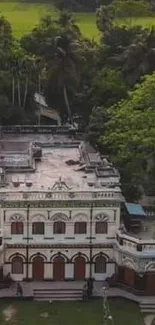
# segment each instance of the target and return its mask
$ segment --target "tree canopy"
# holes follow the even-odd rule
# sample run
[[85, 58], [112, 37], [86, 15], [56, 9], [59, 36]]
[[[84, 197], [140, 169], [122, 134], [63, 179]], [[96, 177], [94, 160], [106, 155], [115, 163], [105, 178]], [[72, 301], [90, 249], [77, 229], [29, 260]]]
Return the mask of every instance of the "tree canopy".
[[[72, 123], [78, 118], [80, 128], [86, 135], [87, 139], [103, 153], [108, 154], [120, 170], [124, 194], [131, 200], [136, 200], [140, 195], [143, 188], [150, 187], [151, 179], [155, 173], [154, 147], [155, 123], [154, 95], [155, 91], [155, 27], [143, 28], [142, 26], [117, 24], [117, 20], [120, 16], [122, 21], [137, 16], [153, 15], [149, 2], [141, 0], [114, 0], [98, 0], [96, 4], [92, 1], [82, 0], [65, 2], [61, 0], [56, 3], [61, 9], [57, 18], [53, 18], [50, 14], [42, 18], [32, 31], [18, 40], [13, 37], [11, 26], [4, 17], [0, 17], [0, 124], [29, 123], [38, 123], [34, 95], [36, 91], [44, 96], [49, 106], [56, 109], [61, 116], [63, 124], [68, 120]], [[70, 7], [89, 5], [88, 10], [93, 10], [97, 5], [96, 22], [100, 37], [98, 42], [86, 39], [82, 34], [73, 15], [65, 9]], [[152, 168], [148, 170], [148, 158], [153, 161]]]
[[104, 135], [99, 139], [104, 147], [104, 148], [108, 150], [116, 164], [120, 167], [121, 171], [123, 166], [123, 174], [130, 176], [130, 184], [132, 181], [137, 185], [142, 185], [146, 182], [147, 164], [150, 157], [154, 157], [155, 147], [154, 136], [155, 138], [155, 72], [151, 75], [149, 75], [144, 78], [141, 84], [137, 85], [133, 91], [129, 92], [128, 97], [115, 105], [110, 107], [107, 111], [109, 118], [108, 122], [105, 125], [105, 130]]

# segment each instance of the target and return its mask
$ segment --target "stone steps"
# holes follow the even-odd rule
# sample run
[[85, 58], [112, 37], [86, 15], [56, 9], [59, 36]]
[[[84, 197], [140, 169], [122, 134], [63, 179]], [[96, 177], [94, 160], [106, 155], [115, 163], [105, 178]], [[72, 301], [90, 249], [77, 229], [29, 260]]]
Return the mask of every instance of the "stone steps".
[[139, 304], [141, 312], [144, 313], [155, 313], [155, 302], [153, 303], [147, 302], [149, 303], [144, 302], [143, 304], [142, 302]]
[[41, 301], [65, 301], [78, 300], [82, 300], [82, 289], [34, 289], [33, 292], [33, 296], [34, 300]]

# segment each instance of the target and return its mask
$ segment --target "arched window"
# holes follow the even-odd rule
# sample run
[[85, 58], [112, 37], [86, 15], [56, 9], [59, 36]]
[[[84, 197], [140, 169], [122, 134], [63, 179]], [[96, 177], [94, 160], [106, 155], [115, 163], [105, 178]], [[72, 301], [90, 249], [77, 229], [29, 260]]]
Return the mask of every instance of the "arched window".
[[96, 234], [107, 234], [108, 230], [108, 223], [105, 221], [97, 221], [96, 223], [95, 230]]
[[57, 221], [59, 222], [54, 222], [53, 227], [53, 233], [56, 234], [65, 234], [66, 226], [65, 222]]
[[87, 229], [87, 223], [85, 222], [75, 222], [74, 227], [74, 233], [77, 234], [86, 234], [87, 230], [86, 227]]
[[12, 274], [23, 274], [23, 259], [19, 256], [17, 256], [13, 258], [12, 261]]
[[95, 273], [106, 273], [106, 258], [103, 256], [98, 256], [97, 258], [96, 256], [95, 263]]
[[11, 232], [12, 236], [14, 234], [23, 234], [23, 222], [12, 222], [11, 225]]
[[38, 234], [43, 235], [44, 233], [44, 222], [33, 222], [32, 225], [32, 234]]

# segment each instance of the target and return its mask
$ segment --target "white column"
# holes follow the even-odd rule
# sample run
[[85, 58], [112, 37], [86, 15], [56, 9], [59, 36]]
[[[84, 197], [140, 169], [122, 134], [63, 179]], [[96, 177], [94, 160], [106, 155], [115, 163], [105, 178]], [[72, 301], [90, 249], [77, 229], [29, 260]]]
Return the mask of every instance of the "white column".
[[86, 265], [86, 272], [85, 277], [88, 278], [89, 278], [90, 264], [88, 262]]
[[51, 279], [52, 281], [53, 275], [53, 270], [52, 265], [53, 267], [52, 263], [45, 263], [44, 266], [44, 279]]
[[65, 278], [68, 279], [74, 279], [74, 264], [72, 263], [66, 263], [65, 266]]
[[[31, 279], [33, 275], [32, 272], [32, 268], [33, 266], [31, 262], [28, 267], [29, 267], [29, 268], [28, 272], [29, 270], [28, 274], [30, 279]], [[26, 269], [26, 265], [25, 263], [25, 267]]]

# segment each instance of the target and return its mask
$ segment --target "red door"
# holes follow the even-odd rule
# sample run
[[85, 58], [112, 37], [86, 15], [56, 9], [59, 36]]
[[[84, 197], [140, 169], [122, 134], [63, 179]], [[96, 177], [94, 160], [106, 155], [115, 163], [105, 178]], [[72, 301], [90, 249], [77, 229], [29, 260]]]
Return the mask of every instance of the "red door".
[[146, 277], [146, 289], [147, 293], [153, 295], [151, 294], [155, 294], [155, 273], [153, 272], [147, 272]]
[[74, 280], [84, 280], [85, 278], [85, 259], [83, 257], [79, 256], [80, 257], [76, 257], [74, 263]]
[[44, 278], [44, 261], [42, 257], [40, 256], [38, 256], [33, 259], [32, 268], [33, 280], [38, 281], [42, 281]]
[[58, 281], [63, 281], [65, 277], [65, 262], [63, 257], [62, 256], [58, 256], [54, 258], [53, 263], [53, 280]]
[[134, 270], [127, 268], [125, 268], [124, 273], [124, 280], [125, 284], [130, 285], [128, 286], [134, 287], [135, 281], [135, 274]]

